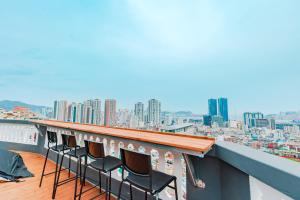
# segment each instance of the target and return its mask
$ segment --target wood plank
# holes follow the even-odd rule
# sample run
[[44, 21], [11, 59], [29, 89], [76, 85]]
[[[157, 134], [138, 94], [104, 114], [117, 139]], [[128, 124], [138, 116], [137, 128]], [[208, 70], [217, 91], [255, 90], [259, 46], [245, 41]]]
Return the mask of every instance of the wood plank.
[[[29, 171], [33, 173], [35, 177], [23, 179], [21, 180], [25, 182], [13, 183], [0, 183], [0, 199], [7, 200], [22, 200], [26, 199], [35, 200], [41, 199], [45, 200], [52, 199], [52, 192], [54, 177], [54, 175], [44, 176], [43, 183], [41, 189], [39, 186], [40, 177], [43, 166], [44, 161], [44, 157], [38, 154], [26, 152], [19, 152], [21, 155]], [[75, 182], [71, 180], [71, 182], [61, 186], [57, 189], [56, 199], [61, 200], [72, 200], [74, 192]], [[83, 195], [82, 200], [89, 199], [99, 194], [99, 189], [96, 188]], [[46, 168], [46, 172], [50, 172], [55, 170], [55, 163], [49, 160]], [[59, 180], [64, 180], [68, 175], [67, 171], [63, 171], [61, 174], [61, 179]], [[105, 195], [101, 195], [103, 196], [97, 198], [97, 199], [105, 200]], [[91, 187], [91, 185], [87, 183], [84, 189]], [[80, 186], [78, 180], [78, 193]], [[111, 198], [113, 200], [115, 199]]]
[[97, 125], [83, 124], [67, 122], [58, 121], [54, 120], [34, 120], [31, 122], [38, 124], [45, 125], [78, 131], [86, 132], [91, 133], [105, 135], [127, 139], [168, 146], [190, 151], [202, 153], [207, 151], [214, 145], [215, 141], [213, 138], [199, 136], [195, 136], [179, 133], [165, 133], [161, 132], [140, 130], [134, 129], [118, 128], [106, 127]]

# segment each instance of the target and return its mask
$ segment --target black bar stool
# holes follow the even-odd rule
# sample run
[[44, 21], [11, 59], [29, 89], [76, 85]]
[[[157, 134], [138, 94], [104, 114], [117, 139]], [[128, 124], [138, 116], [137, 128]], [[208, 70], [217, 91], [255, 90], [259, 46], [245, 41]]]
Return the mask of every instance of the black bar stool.
[[[56, 183], [59, 161], [59, 156], [61, 152], [67, 151], [70, 150], [66, 148], [65, 149], [63, 144], [58, 145], [57, 134], [56, 132], [48, 131], [47, 132], [47, 137], [48, 141], [47, 148], [48, 146], [47, 151], [44, 164], [42, 173], [40, 181], [39, 187], [41, 187], [44, 175], [45, 176], [50, 175], [54, 173], [55, 174], [54, 178], [53, 189], [52, 198], [54, 198], [54, 191]], [[56, 153], [56, 167], [54, 172], [52, 172], [45, 174], [45, 170], [50, 150]]]
[[[130, 199], [132, 200], [132, 185], [144, 191], [145, 191], [145, 199], [147, 200], [147, 194], [149, 193], [156, 196], [156, 199], [159, 199], [158, 194], [167, 187], [171, 188], [175, 190], [175, 194], [176, 200], [178, 200], [176, 177], [158, 171], [152, 170], [151, 160], [151, 156], [147, 154], [144, 154], [129, 150], [122, 149], [120, 149], [122, 164], [123, 162], [122, 169], [123, 167], [122, 174], [122, 179], [119, 190], [118, 199], [120, 199], [121, 192], [123, 183], [125, 182], [129, 183], [130, 189]], [[127, 171], [129, 176], [124, 177], [124, 172]], [[174, 187], [170, 185], [174, 181]]]
[[[68, 149], [71, 151], [63, 151], [63, 154], [61, 160], [56, 183], [54, 189], [54, 198], [55, 198], [57, 187], [65, 184], [74, 180], [75, 180], [75, 184], [74, 199], [76, 199], [77, 191], [77, 182], [78, 178], [81, 178], [81, 163], [82, 159], [86, 154], [86, 149], [77, 145], [76, 138], [73, 133], [72, 131], [73, 134], [71, 135], [62, 134], [62, 141], [64, 149]], [[62, 168], [63, 160], [65, 155], [69, 157], [69, 168], [68, 166], [69, 171], [68, 178], [64, 180], [60, 181], [59, 182], [60, 177], [60, 173]], [[71, 160], [73, 158], [75, 158], [77, 163], [75, 175], [74, 177], [70, 178]], [[79, 172], [79, 177], [78, 175]]]
[[[100, 192], [101, 190], [101, 173], [103, 173], [106, 177], [106, 191], [101, 193], [95, 197], [102, 195], [106, 193], [106, 199], [110, 199], [111, 189], [111, 172], [116, 169], [122, 166], [121, 160], [118, 159], [109, 155], [105, 156], [104, 146], [103, 143], [98, 143], [89, 141], [85, 141], [85, 145], [87, 156], [86, 154], [84, 169], [83, 178], [83, 182], [85, 181], [86, 177], [86, 173], [87, 167], [89, 167], [97, 171], [98, 171], [99, 177], [98, 184], [100, 185], [95, 185], [94, 187], [90, 188], [85, 191], [83, 191], [83, 185], [85, 184], [81, 184], [81, 187], [79, 196], [79, 200], [81, 199], [82, 194], [98, 186], [100, 187]], [[88, 158], [94, 160], [88, 164], [87, 162]]]

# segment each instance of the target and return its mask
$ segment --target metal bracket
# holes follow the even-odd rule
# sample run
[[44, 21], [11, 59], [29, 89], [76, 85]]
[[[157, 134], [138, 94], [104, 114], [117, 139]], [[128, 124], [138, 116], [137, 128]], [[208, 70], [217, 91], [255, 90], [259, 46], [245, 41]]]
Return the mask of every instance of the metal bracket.
[[[182, 153], [184, 159], [186, 164], [187, 170], [188, 175], [189, 175], [191, 180], [194, 187], [202, 188], [203, 189], [205, 188], [205, 184], [201, 179], [197, 178], [195, 169], [193, 164], [190, 158], [190, 155], [185, 153]], [[207, 151], [202, 153], [202, 154], [198, 155], [196, 156], [200, 158], [204, 158], [204, 157], [211, 149], [210, 149]]]

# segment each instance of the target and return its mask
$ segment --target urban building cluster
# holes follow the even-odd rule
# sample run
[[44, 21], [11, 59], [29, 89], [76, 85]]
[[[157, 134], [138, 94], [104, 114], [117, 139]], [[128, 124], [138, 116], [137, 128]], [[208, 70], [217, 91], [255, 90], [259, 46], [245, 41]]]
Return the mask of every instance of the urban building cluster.
[[282, 112], [278, 114], [265, 115], [260, 112], [245, 112], [240, 119], [236, 120], [229, 119], [229, 114], [228, 99], [223, 97], [216, 99], [208, 99], [208, 113], [203, 115], [193, 113], [189, 111], [182, 111], [174, 112], [162, 111], [160, 101], [156, 99], [149, 99], [145, 105], [143, 102], [138, 102], [133, 105], [132, 109], [117, 109], [117, 101], [114, 99], [106, 99], [103, 105], [100, 99], [93, 99], [87, 100], [81, 103], [70, 102], [63, 100], [55, 101], [53, 109], [48, 109], [43, 111], [44, 114], [38, 114], [31, 111], [27, 108], [18, 106], [9, 111], [0, 108], [0, 119], [30, 119], [45, 118], [43, 116], [49, 116], [50, 113], [54, 115], [48, 118], [64, 121], [80, 123], [102, 125], [112, 127], [118, 127], [160, 131], [165, 132], [181, 133], [214, 137], [218, 140], [223, 140], [242, 144], [257, 149], [277, 155], [300, 161], [300, 112]]
[[65, 100], [55, 101], [54, 104], [54, 112], [53, 118], [57, 120], [89, 124], [93, 124], [114, 127], [141, 128], [158, 129], [160, 125], [161, 105], [160, 101], [153, 99], [149, 99], [146, 111], [144, 108], [144, 104], [141, 102], [136, 103], [134, 106], [134, 111], [130, 111], [127, 109], [121, 109], [117, 110], [117, 101], [114, 99], [106, 99], [104, 105], [104, 111], [102, 111], [101, 106], [101, 100], [97, 99], [92, 100], [87, 100], [82, 103], [69, 103]]
[[204, 115], [203, 118], [203, 122], [205, 126], [210, 126], [214, 125], [214, 124], [219, 126], [220, 127], [224, 127], [228, 125], [229, 118], [228, 109], [228, 99], [226, 98], [220, 98], [218, 99], [209, 99], [208, 102], [208, 115]]
[[24, 107], [17, 106], [12, 109], [13, 110], [7, 111], [4, 109], [0, 108], [0, 119], [20, 120], [32, 119], [36, 119], [40, 117], [39, 116], [37, 113], [31, 112], [28, 108]]
[[53, 116], [54, 119], [61, 121], [81, 123], [88, 124], [94, 124], [99, 125], [105, 123], [105, 124], [113, 126], [115, 122], [116, 101], [111, 99], [109, 99], [105, 100], [105, 111], [107, 120], [106, 120], [102, 117], [101, 106], [101, 100], [97, 99], [90, 99], [92, 100], [87, 100], [82, 103], [78, 103], [74, 102], [70, 103], [68, 101], [64, 100], [58, 100], [54, 101]]

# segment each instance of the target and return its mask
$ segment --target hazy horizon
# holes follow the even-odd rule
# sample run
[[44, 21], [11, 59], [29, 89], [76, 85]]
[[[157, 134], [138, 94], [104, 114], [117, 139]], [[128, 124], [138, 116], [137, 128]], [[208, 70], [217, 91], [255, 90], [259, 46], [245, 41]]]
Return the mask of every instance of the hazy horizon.
[[102, 100], [112, 98], [117, 99], [118, 107], [132, 109], [135, 103], [139, 101], [146, 103], [148, 99], [155, 98], [161, 100], [163, 110], [177, 111], [186, 110], [201, 114], [207, 113], [207, 102], [209, 98], [227, 97], [229, 101], [229, 112], [231, 116], [248, 111], [259, 111], [267, 114], [300, 110], [300, 78], [300, 14], [298, 10], [300, 2], [295, 0], [239, 1], [235, 0], [194, 1], [187, 2], [177, 1], [135, 1], [131, 0], [119, 2], [109, 1], [49, 1], [43, 2], [31, 0], [27, 1], [4, 1], [0, 8], [0, 45], [4, 48], [0, 48], [0, 99], [16, 100], [38, 105], [53, 106], [53, 101], [57, 99], [79, 102], [89, 99], [98, 98]]

